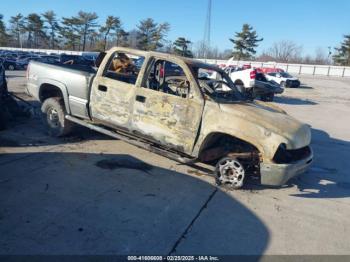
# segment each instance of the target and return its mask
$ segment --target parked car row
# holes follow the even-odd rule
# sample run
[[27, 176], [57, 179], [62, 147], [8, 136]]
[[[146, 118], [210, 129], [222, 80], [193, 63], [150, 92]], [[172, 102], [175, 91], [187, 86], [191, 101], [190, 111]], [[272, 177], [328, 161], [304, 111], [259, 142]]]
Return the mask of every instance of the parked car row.
[[87, 66], [95, 66], [95, 56], [91, 55], [76, 55], [62, 54], [50, 53], [50, 54], [39, 52], [10, 51], [6, 50], [0, 50], [0, 62], [6, 70], [25, 70], [27, 67], [30, 61], [37, 61], [50, 64], [75, 64]]

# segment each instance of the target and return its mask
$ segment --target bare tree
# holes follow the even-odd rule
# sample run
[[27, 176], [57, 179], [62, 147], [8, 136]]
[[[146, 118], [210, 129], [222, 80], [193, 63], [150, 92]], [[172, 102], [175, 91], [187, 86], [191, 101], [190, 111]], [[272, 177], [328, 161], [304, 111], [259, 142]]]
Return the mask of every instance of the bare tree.
[[328, 64], [328, 61], [327, 54], [324, 49], [321, 48], [321, 47], [317, 47], [319, 48], [316, 48], [315, 53], [315, 59], [314, 59], [316, 64]]
[[301, 60], [300, 55], [302, 51], [302, 47], [298, 45], [292, 41], [286, 40], [282, 40], [282, 41], [274, 43], [271, 48], [268, 49], [266, 54], [268, 55], [278, 62], [297, 62]]

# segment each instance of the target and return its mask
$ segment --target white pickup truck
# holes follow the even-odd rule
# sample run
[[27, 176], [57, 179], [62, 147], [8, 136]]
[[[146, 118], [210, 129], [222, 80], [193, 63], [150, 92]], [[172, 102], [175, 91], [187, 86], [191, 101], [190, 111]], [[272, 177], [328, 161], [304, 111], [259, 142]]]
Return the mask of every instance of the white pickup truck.
[[274, 95], [283, 93], [284, 89], [277, 83], [273, 81], [269, 81], [269, 80], [265, 78], [264, 74], [257, 72], [257, 70], [252, 68], [244, 69], [237, 68], [233, 67], [228, 67], [225, 71], [227, 72], [231, 79], [241, 92], [245, 93], [247, 96], [252, 98], [259, 97], [264, 101], [273, 101]]

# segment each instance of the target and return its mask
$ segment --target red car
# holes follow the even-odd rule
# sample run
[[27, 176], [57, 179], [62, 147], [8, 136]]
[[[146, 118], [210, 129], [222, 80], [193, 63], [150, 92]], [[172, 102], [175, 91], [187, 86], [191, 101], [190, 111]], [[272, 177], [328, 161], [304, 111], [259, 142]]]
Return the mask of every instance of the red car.
[[276, 68], [264, 67], [260, 67], [262, 68], [257, 68], [258, 72], [265, 73], [263, 74], [271, 73], [284, 72], [284, 70], [280, 68]]

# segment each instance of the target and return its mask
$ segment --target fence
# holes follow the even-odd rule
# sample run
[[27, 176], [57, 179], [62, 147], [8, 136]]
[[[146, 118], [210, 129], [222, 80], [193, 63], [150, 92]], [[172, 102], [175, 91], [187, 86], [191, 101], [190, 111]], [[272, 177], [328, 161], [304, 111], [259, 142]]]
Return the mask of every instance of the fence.
[[[244, 61], [236, 61], [230, 60], [229, 62], [226, 60], [204, 59], [198, 59], [204, 62], [212, 64], [223, 64], [238, 65], [249, 64], [253, 67], [267, 67], [280, 68], [292, 74], [299, 74], [314, 75], [329, 76], [346, 77], [350, 77], [350, 67], [335, 66], [325, 65], [319, 65], [297, 64], [278, 63], [272, 62], [266, 62]], [[81, 55], [83, 52], [80, 51], [55, 50], [43, 49], [14, 48], [6, 47], [0, 47], [0, 50], [22, 51], [50, 53], [61, 53]], [[93, 53], [91, 52], [85, 52], [83, 53]]]

